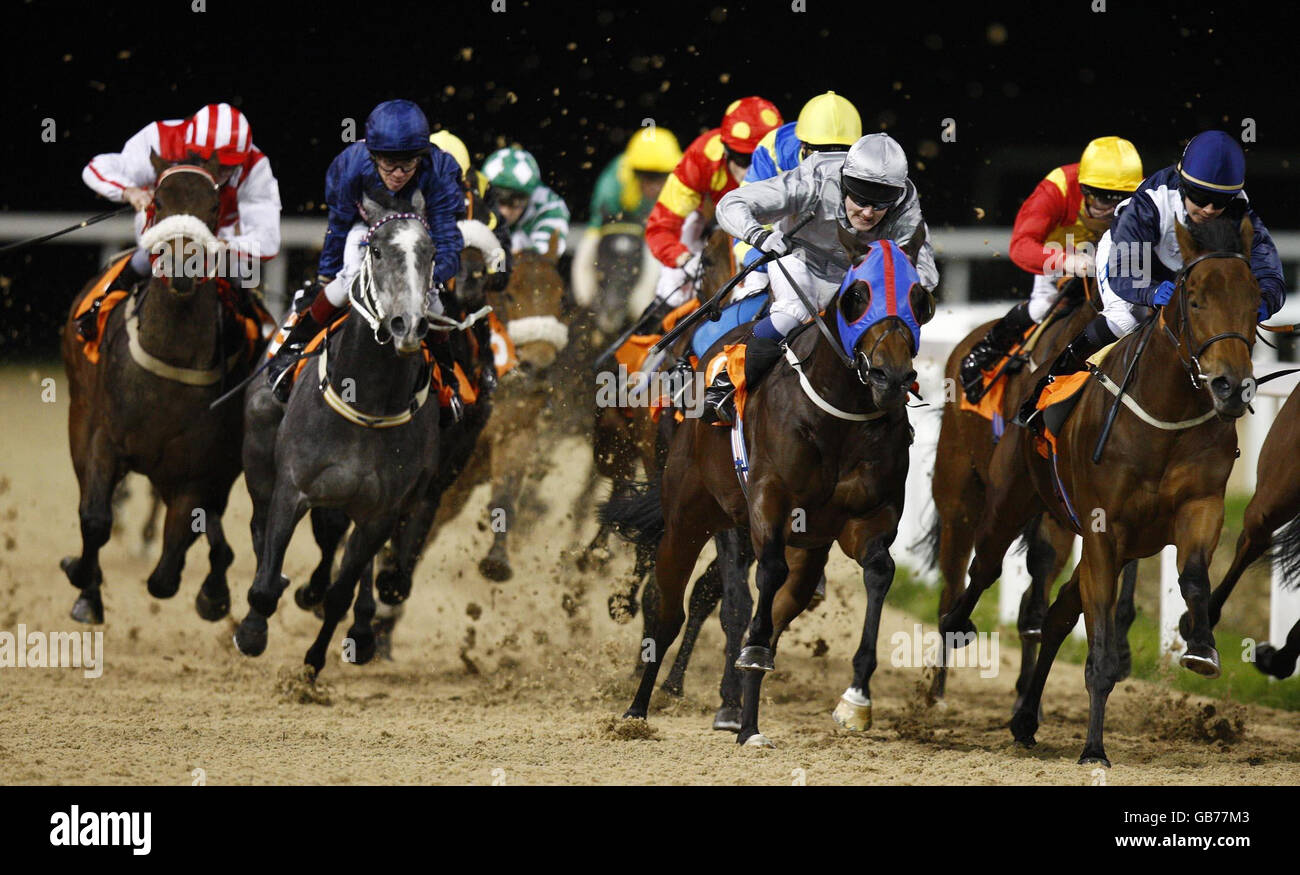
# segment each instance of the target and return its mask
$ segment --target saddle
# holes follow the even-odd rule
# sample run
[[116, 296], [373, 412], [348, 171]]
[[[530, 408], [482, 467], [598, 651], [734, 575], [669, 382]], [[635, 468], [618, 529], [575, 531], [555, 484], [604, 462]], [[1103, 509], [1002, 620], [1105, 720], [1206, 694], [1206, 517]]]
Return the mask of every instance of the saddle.
[[1054, 377], [1043, 390], [1035, 406], [1043, 414], [1037, 421], [1042, 424], [1034, 430], [1035, 446], [1042, 458], [1052, 458], [1057, 453], [1057, 438], [1077, 404], [1083, 389], [1115, 345], [1111, 343], [1088, 359], [1089, 369], [1072, 374]]

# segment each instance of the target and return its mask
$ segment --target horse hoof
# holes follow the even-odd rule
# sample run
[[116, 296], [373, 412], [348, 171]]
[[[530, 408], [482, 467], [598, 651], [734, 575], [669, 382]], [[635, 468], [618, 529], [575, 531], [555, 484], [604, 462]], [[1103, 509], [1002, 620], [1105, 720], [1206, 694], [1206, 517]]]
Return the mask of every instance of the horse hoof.
[[101, 598], [97, 595], [92, 598], [82, 595], [76, 601], [69, 614], [76, 622], [95, 625], [102, 624], [104, 620], [102, 602]]
[[608, 611], [611, 619], [620, 624], [628, 624], [636, 615], [639, 607], [636, 600], [624, 594], [614, 594], [608, 598]]
[[869, 699], [863, 704], [857, 704], [842, 696], [832, 713], [834, 721], [845, 729], [854, 732], [862, 732], [872, 727], [872, 707]]
[[630, 706], [624, 713], [620, 719], [627, 720], [635, 719], [646, 720], [647, 718], [646, 711], [636, 706]]
[[758, 646], [744, 646], [741, 651], [734, 665], [736, 669], [744, 671], [757, 671], [770, 672], [774, 670], [773, 654], [771, 648]]
[[1078, 762], [1079, 765], [1093, 764], [1101, 765], [1107, 768], [1111, 768], [1111, 763], [1104, 753], [1104, 751], [1090, 752], [1086, 749]]
[[215, 622], [227, 616], [230, 610], [230, 599], [228, 591], [214, 599], [209, 599], [202, 587], [196, 596], [195, 603], [196, 611], [201, 618], [210, 622]]
[[739, 707], [733, 707], [723, 706], [716, 712], [711, 729], [718, 731], [726, 731], [738, 733], [741, 727], [741, 711]]
[[348, 634], [349, 638], [353, 643], [352, 658], [350, 662], [357, 665], [363, 665], [369, 663], [374, 658], [376, 651], [376, 637], [371, 629], [351, 629]]
[[307, 583], [295, 589], [294, 594], [295, 603], [301, 610], [310, 610], [323, 602], [324, 591], [314, 592]]
[[684, 694], [681, 682], [666, 680], [661, 686], [661, 690], [665, 693], [676, 698], [681, 698]]
[[1020, 631], [1019, 635], [1022, 642], [1027, 643], [1040, 643], [1043, 636], [1042, 627], [1036, 627]]
[[1255, 656], [1255, 665], [1258, 670], [1270, 676], [1280, 679], [1287, 679], [1295, 672], [1296, 660], [1279, 657], [1279, 650], [1273, 645], [1269, 643], [1263, 643], [1257, 646]]
[[168, 599], [174, 596], [179, 589], [180, 583], [179, 574], [173, 581], [164, 581], [156, 579], [152, 576], [148, 579], [147, 588], [150, 595], [159, 599]]
[[512, 578], [513, 573], [508, 561], [489, 556], [481, 560], [479, 564], [480, 573], [487, 579], [498, 582], [508, 581]]
[[1036, 744], [1035, 734], [1039, 724], [1033, 714], [1022, 708], [1018, 708], [1011, 720], [1009, 726], [1016, 742], [1027, 748], [1033, 748]]
[[244, 656], [254, 657], [259, 656], [264, 652], [267, 645], [267, 625], [265, 619], [250, 617], [246, 617], [239, 625], [233, 638], [236, 649]]
[[772, 741], [760, 733], [754, 733], [741, 743], [743, 747], [766, 749], [774, 749], [776, 746]]
[[1199, 675], [1212, 679], [1218, 678], [1221, 673], [1219, 655], [1213, 647], [1205, 647], [1201, 646], [1194, 650], [1190, 649], [1179, 658], [1180, 665]]

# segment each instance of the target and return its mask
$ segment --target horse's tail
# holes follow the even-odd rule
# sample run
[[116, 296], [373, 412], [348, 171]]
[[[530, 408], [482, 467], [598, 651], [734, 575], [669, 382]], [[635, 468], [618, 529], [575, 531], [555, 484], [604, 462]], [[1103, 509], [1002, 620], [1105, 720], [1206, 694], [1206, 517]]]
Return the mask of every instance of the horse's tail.
[[909, 546], [912, 552], [922, 557], [922, 563], [921, 571], [927, 571], [933, 569], [937, 566], [939, 557], [942, 528], [942, 522], [938, 510], [937, 505], [931, 504], [930, 509], [925, 521], [925, 531]]
[[1300, 588], [1300, 535], [1300, 516], [1296, 516], [1275, 534], [1270, 548], [1257, 562], [1269, 559], [1274, 560], [1283, 577], [1283, 586], [1288, 589]]
[[651, 548], [657, 547], [664, 534], [665, 525], [661, 502], [661, 484], [657, 481], [646, 483], [623, 481], [615, 484], [614, 492], [610, 499], [600, 505], [597, 510], [598, 521], [603, 525], [608, 525], [621, 537], [635, 544]]
[[1040, 513], [1033, 516], [1025, 525], [1022, 529], [1020, 536], [1013, 545], [1012, 555], [1027, 554], [1029, 546], [1038, 534], [1039, 527], [1044, 515]]

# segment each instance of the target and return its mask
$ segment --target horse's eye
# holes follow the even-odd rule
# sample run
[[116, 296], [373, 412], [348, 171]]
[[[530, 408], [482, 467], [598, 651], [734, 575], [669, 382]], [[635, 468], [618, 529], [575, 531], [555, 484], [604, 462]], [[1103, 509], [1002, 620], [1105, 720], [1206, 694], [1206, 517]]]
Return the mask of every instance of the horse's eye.
[[378, 260], [381, 258], [382, 250], [378, 247], [372, 247], [371, 252], [374, 259]]

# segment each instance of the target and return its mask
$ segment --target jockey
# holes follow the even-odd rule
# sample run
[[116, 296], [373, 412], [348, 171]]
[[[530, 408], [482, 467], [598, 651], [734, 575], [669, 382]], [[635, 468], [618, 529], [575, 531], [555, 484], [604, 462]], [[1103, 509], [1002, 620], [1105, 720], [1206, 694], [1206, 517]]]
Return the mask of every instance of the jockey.
[[366, 121], [366, 140], [349, 145], [332, 162], [326, 175], [325, 198], [329, 211], [329, 221], [315, 282], [301, 292], [294, 308], [302, 315], [291, 314], [292, 328], [268, 367], [268, 380], [274, 385], [277, 399], [287, 400], [290, 381], [280, 380], [303, 347], [347, 305], [351, 282], [360, 270], [367, 224], [359, 209], [363, 191], [409, 200], [416, 191], [423, 193], [427, 225], [437, 251], [432, 281], [437, 288], [457, 275], [463, 240], [455, 220], [465, 212], [460, 170], [453, 157], [440, 149], [431, 148], [428, 120], [418, 106], [408, 100], [390, 100], [376, 106]]
[[490, 185], [489, 199], [505, 219], [512, 236], [512, 249], [516, 253], [531, 249], [541, 253], [548, 253], [552, 234], [558, 235], [558, 255], [563, 254], [567, 244], [570, 212], [562, 198], [552, 189], [542, 184], [540, 169], [534, 157], [527, 151], [514, 147], [499, 149], [488, 157], [483, 166], [483, 172]]
[[694, 279], [699, 273], [699, 255], [703, 248], [704, 221], [699, 209], [706, 196], [715, 205], [729, 192], [736, 188], [750, 166], [753, 153], [762, 139], [784, 121], [777, 108], [761, 97], [746, 97], [729, 104], [720, 127], [701, 134], [690, 144], [664, 186], [646, 224], [646, 239], [652, 253], [666, 269], [660, 271], [655, 301], [647, 313], [654, 309], [666, 312], [685, 303], [695, 294]]
[[1111, 224], [1117, 204], [1131, 196], [1143, 178], [1141, 159], [1133, 144], [1116, 136], [1093, 139], [1085, 148], [1079, 163], [1058, 167], [1042, 180], [1019, 210], [1013, 227], [1009, 255], [1015, 264], [1035, 276], [1029, 301], [1021, 302], [989, 330], [964, 358], [960, 375], [968, 400], [974, 404], [982, 391], [982, 371], [1001, 359], [1032, 325], [1041, 323], [1062, 293], [1056, 280], [1063, 275], [1068, 277], [1095, 276], [1094, 246]]
[[[788, 123], [768, 133], [755, 149], [750, 167], [740, 185], [771, 178], [794, 169], [804, 159], [814, 152], [845, 151], [862, 136], [861, 116], [851, 102], [831, 91], [808, 100], [801, 110], [796, 122]], [[730, 297], [734, 302], [766, 287], [768, 283], [767, 266], [763, 265], [750, 272]], [[748, 266], [762, 255], [743, 241], [736, 241], [734, 248], [738, 265]]]
[[[468, 150], [463, 141], [449, 131], [443, 130], [430, 135], [430, 143], [453, 156], [461, 170], [461, 182], [465, 192], [465, 221], [480, 223], [495, 237], [498, 246], [489, 253], [485, 247], [485, 255], [488, 259], [486, 289], [500, 292], [508, 282], [510, 266], [510, 235], [504, 215], [488, 206], [486, 199], [488, 182], [481, 172], [472, 168]], [[466, 246], [476, 242], [466, 239]], [[462, 225], [462, 234], [466, 234], [466, 226]]]
[[[1211, 129], [1196, 135], [1187, 145], [1178, 164], [1164, 168], [1141, 182], [1136, 193], [1117, 208], [1115, 221], [1098, 246], [1099, 283], [1104, 309], [1065, 349], [1023, 404], [1016, 421], [1023, 425], [1032, 422], [1038, 397], [1051, 378], [1084, 370], [1090, 356], [1136, 329], [1139, 323], [1133, 312], [1134, 306], [1159, 307], [1169, 303], [1175, 289], [1174, 281], [1184, 265], [1174, 225], [1197, 225], [1225, 215], [1237, 222], [1246, 216], [1254, 228], [1249, 262], [1263, 295], [1257, 319], [1262, 322], [1280, 309], [1285, 300], [1285, 286], [1278, 252], [1267, 229], [1249, 205], [1244, 189], [1245, 157], [1238, 142], [1227, 133]], [[1140, 253], [1154, 253], [1154, 259]]]
[[648, 127], [637, 130], [629, 140], [625, 151], [609, 163], [599, 176], [591, 199], [589, 225], [596, 229], [613, 222], [626, 222], [644, 225], [662, 190], [669, 175], [683, 157], [677, 138], [669, 129]]
[[[92, 190], [113, 202], [126, 202], [136, 209], [135, 226], [136, 237], [139, 241], [152, 206], [152, 188], [159, 174], [151, 159], [156, 155], [168, 164], [217, 156], [220, 167], [215, 176], [221, 194], [217, 238], [227, 251], [242, 259], [271, 260], [278, 252], [280, 244], [280, 194], [267, 157], [253, 144], [250, 125], [242, 113], [224, 102], [203, 107], [188, 119], [152, 122], [128, 140], [120, 153], [97, 154], [83, 169], [82, 179]], [[150, 274], [149, 251], [139, 247], [112, 285], [113, 289], [130, 289]]]
[[[778, 269], [770, 273], [774, 301], [768, 316], [757, 322], [747, 343], [746, 382], [752, 388], [780, 355], [780, 343], [791, 330], [812, 317], [790, 282], [791, 278], [819, 310], [830, 304], [852, 262], [842, 239], [850, 236], [863, 245], [885, 238], [906, 244], [920, 228], [928, 236], [916, 189], [908, 176], [907, 159], [900, 145], [884, 132], [863, 136], [845, 152], [816, 152], [785, 175], [741, 187], [725, 196], [717, 207], [717, 220], [724, 230], [763, 252], [779, 255]], [[724, 370], [705, 392], [706, 418], [730, 423], [725, 403], [735, 389]], [[923, 287], [932, 292], [940, 279], [928, 238], [920, 250], [915, 266]], [[814, 218], [801, 232], [802, 245], [793, 251], [781, 228], [767, 229], [763, 224], [778, 222], [788, 230], [810, 211]]]

